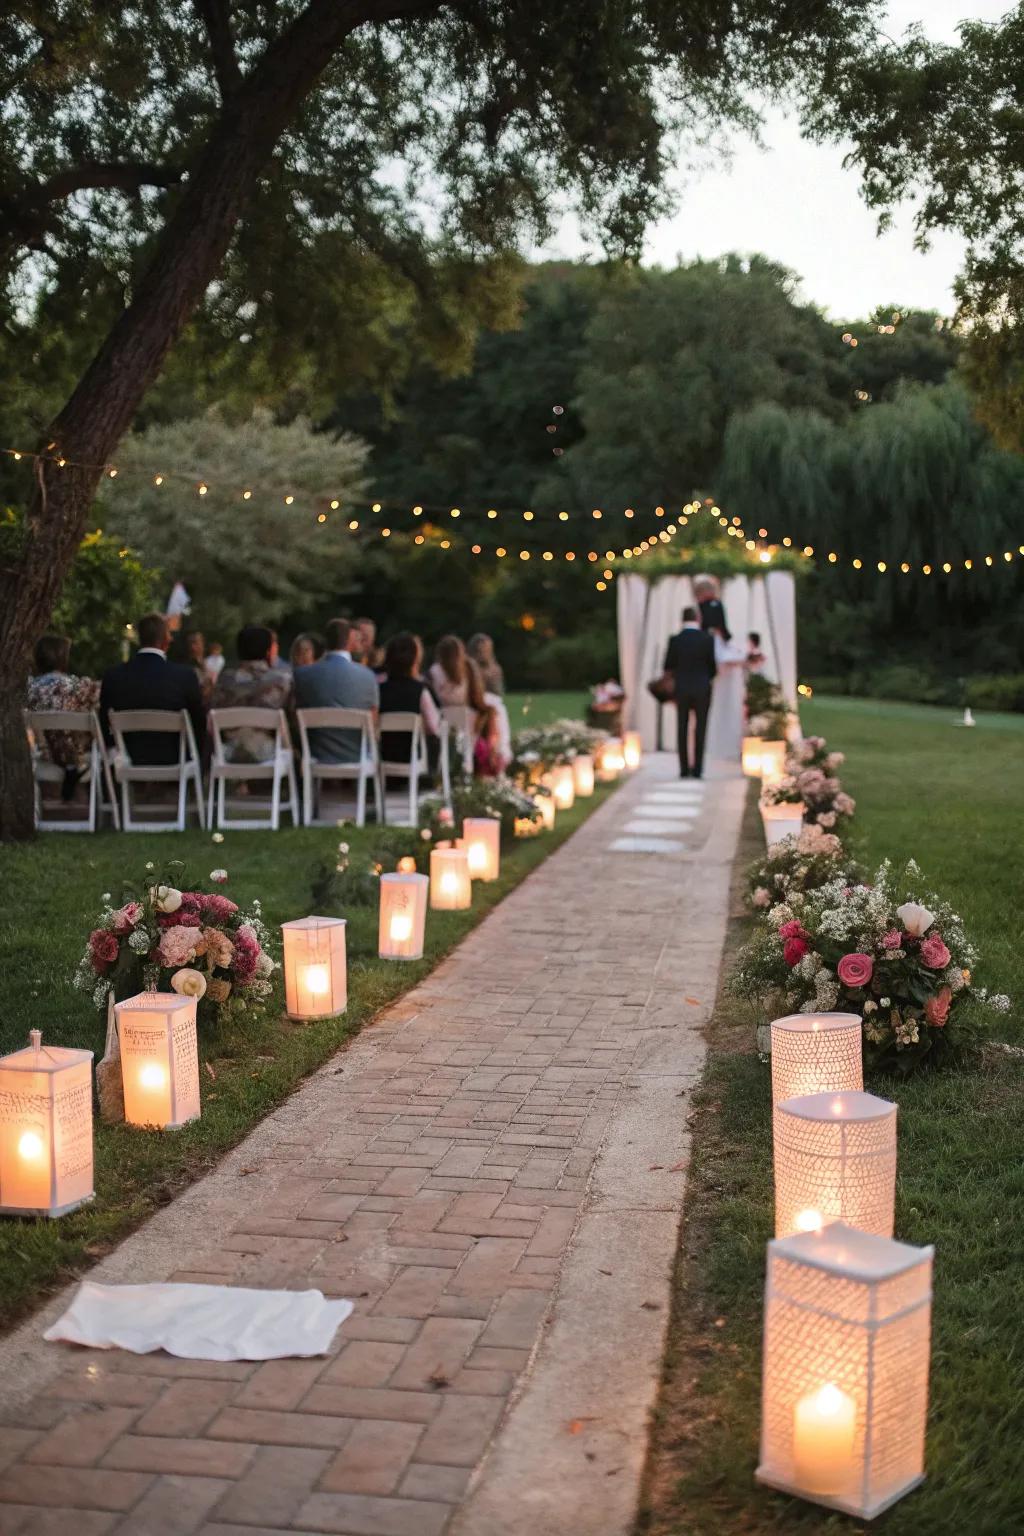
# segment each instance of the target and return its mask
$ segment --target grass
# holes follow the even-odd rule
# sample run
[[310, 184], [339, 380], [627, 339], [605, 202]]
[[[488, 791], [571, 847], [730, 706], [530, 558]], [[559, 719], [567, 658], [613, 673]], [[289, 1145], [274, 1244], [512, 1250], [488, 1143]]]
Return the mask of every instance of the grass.
[[583, 690], [558, 690], [533, 693], [511, 693], [505, 697], [512, 733], [529, 726], [545, 725], [561, 719], [585, 719], [590, 694]]
[[[397, 963], [377, 960], [377, 907], [348, 910], [349, 1003], [344, 1017], [307, 1025], [291, 1024], [272, 1009], [263, 1023], [200, 1041], [203, 1118], [173, 1133], [96, 1124], [96, 1200], [59, 1221], [7, 1218], [0, 1221], [0, 1326], [8, 1326], [111, 1247], [153, 1211], [202, 1174], [385, 1005], [420, 980], [492, 907], [563, 841], [610, 792], [600, 788], [594, 797], [559, 815], [555, 830], [503, 849], [501, 879], [475, 888], [470, 912], [429, 912], [425, 953], [421, 962]], [[309, 912], [312, 868], [334, 850], [339, 834], [350, 844], [352, 860], [375, 845], [373, 828], [343, 830], [286, 829], [276, 832], [228, 832], [222, 845], [214, 846], [208, 833], [78, 836], [49, 834], [30, 845], [0, 851], [0, 972], [4, 977], [4, 1006], [0, 1021], [0, 1052], [21, 1047], [31, 1027], [41, 1027], [45, 1041], [103, 1051], [105, 1028], [88, 995], [71, 988], [72, 975], [104, 892], [119, 893], [121, 879], [141, 877], [146, 860], [183, 859], [193, 880], [205, 881], [212, 866], [227, 867], [230, 879], [223, 891], [243, 904], [259, 897], [269, 926]]]
[[[906, 1242], [936, 1245], [927, 1482], [870, 1527], [886, 1536], [1006, 1536], [1022, 1528], [1024, 1477], [1018, 1446], [1024, 1421], [1024, 1362], [1020, 1334], [1020, 1291], [1024, 1255], [1024, 1062], [988, 1055], [971, 1068], [898, 1081], [877, 1077], [868, 1086], [901, 1106], [896, 1235]], [[694, 1150], [675, 1278], [673, 1316], [638, 1529], [647, 1536], [785, 1536], [862, 1531], [863, 1523], [758, 1487], [752, 1481], [757, 1458], [765, 1245], [772, 1232], [770, 1083], [767, 1069], [753, 1052], [753, 1023], [722, 992], [709, 1028], [709, 1063], [692, 1111]], [[985, 957], [981, 980], [1014, 996], [1017, 1022], [999, 1023], [1003, 1038], [1020, 1029], [1021, 971], [1015, 951], [1019, 920], [1023, 720], [986, 715], [975, 732], [954, 730], [950, 711], [842, 699], [815, 701], [801, 712], [805, 730], [823, 734], [848, 756], [844, 775], [858, 802], [857, 827], [866, 860], [917, 858], [928, 878], [965, 912]], [[755, 799], [749, 795], [723, 975], [750, 928], [741, 905], [742, 867], [762, 846]]]

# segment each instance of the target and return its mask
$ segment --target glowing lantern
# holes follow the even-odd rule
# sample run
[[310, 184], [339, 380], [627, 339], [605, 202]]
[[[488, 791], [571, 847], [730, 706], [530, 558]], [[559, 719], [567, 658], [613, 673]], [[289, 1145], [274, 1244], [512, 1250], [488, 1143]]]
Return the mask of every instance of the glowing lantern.
[[0, 1213], [58, 1217], [93, 1199], [92, 1051], [50, 1046], [42, 1047], [40, 1030], [31, 1030], [29, 1047], [0, 1058]]
[[776, 1102], [773, 1113], [776, 1237], [783, 1237], [798, 1231], [814, 1231], [838, 1219], [863, 1231], [891, 1238], [893, 1232], [896, 1159], [897, 1105], [864, 1092], [814, 1093]]
[[872, 1519], [923, 1480], [930, 1326], [932, 1247], [917, 1248], [836, 1222], [819, 1231], [769, 1241], [763, 1366], [761, 1453], [757, 1481], [865, 1519]]
[[785, 768], [787, 749], [787, 742], [762, 740], [760, 747], [760, 768], [763, 785], [779, 783], [785, 775]]
[[500, 867], [500, 837], [501, 825], [499, 819], [487, 817], [464, 818], [461, 845], [465, 848], [471, 878], [489, 882], [498, 879]]
[[555, 824], [556, 808], [553, 796], [546, 793], [540, 793], [534, 796], [534, 804], [541, 816], [542, 825], [545, 830], [552, 830]]
[[397, 866], [397, 872], [405, 874], [416, 873], [417, 867], [415, 858], [411, 856], [404, 856], [399, 859]]
[[623, 756], [626, 769], [634, 770], [640, 766], [642, 752], [640, 732], [630, 731], [623, 736]]
[[622, 741], [617, 738], [611, 738], [602, 745], [598, 755], [597, 776], [600, 782], [609, 782], [614, 780], [620, 772], [624, 770], [625, 764]]
[[120, 1048], [126, 1122], [134, 1125], [167, 1128], [178, 1127], [200, 1117], [199, 1069], [196, 1024], [196, 998], [172, 993], [142, 993], [114, 1005]]
[[419, 960], [423, 954], [426, 911], [429, 880], [427, 876], [416, 873], [396, 873], [380, 876], [379, 937], [379, 957], [383, 959], [404, 960]]
[[575, 798], [575, 781], [573, 768], [570, 763], [553, 767], [546, 776], [545, 783], [551, 792], [558, 810], [568, 810], [572, 808]]
[[580, 754], [573, 761], [572, 767], [574, 779], [574, 790], [576, 796], [585, 798], [593, 795], [595, 784], [595, 767], [593, 755], [585, 754]]
[[856, 1092], [863, 1088], [862, 1043], [862, 1021], [858, 1014], [835, 1012], [787, 1015], [771, 1022], [772, 1101], [777, 1104], [787, 1099], [810, 1094]]
[[433, 910], [462, 910], [470, 907], [472, 898], [471, 883], [467, 852], [460, 848], [435, 849], [430, 854], [430, 905]]
[[760, 778], [762, 769], [761, 762], [762, 739], [758, 736], [745, 736], [742, 740], [742, 770], [745, 776], [751, 778]]
[[287, 1017], [297, 1020], [309, 1020], [335, 1016], [343, 1013], [347, 1005], [346, 923], [344, 919], [312, 916], [282, 924]]
[[804, 809], [803, 801], [797, 802], [780, 802], [776, 804], [761, 803], [760, 809], [767, 847], [769, 847], [789, 837], [797, 837], [803, 829]]

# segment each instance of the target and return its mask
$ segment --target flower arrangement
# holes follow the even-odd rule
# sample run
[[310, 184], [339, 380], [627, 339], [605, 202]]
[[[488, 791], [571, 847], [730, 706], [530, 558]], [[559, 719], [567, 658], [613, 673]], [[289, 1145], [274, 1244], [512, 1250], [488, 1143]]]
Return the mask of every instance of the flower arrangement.
[[[272, 977], [277, 965], [270, 952], [270, 935], [262, 920], [259, 900], [245, 910], [222, 893], [183, 888], [184, 864], [171, 860], [159, 876], [150, 862], [140, 884], [124, 883], [120, 905], [115, 907], [108, 892], [75, 974], [75, 986], [92, 993], [96, 1008], [105, 1008], [110, 991], [119, 1000], [136, 992], [170, 990], [198, 999], [200, 1020], [208, 1019], [229, 1004], [235, 1012], [263, 1005], [272, 992]], [[209, 875], [214, 884], [226, 884], [228, 872], [218, 868]]]
[[849, 1011], [863, 1018], [866, 1059], [873, 1065], [895, 1066], [903, 1071], [962, 1052], [982, 1030], [985, 1008], [1006, 1011], [1010, 1000], [1002, 996], [990, 997], [971, 983], [976, 954], [964, 932], [961, 918], [948, 904], [921, 890], [921, 873], [913, 861], [897, 876], [887, 862], [880, 867], [871, 883], [850, 883], [846, 872], [801, 895], [799, 900], [781, 902], [769, 908], [764, 922], [740, 958], [733, 984], [741, 995], [760, 1000], [770, 996], [789, 1012]]
[[501, 821], [501, 834], [503, 842], [516, 837], [516, 821], [540, 822], [540, 814], [535, 805], [533, 792], [527, 793], [508, 777], [501, 776], [493, 779], [466, 780], [453, 785], [450, 806], [439, 796], [425, 797], [420, 803], [420, 847], [417, 851], [420, 868], [428, 868], [430, 847], [449, 841], [460, 834], [462, 821], [467, 817], [495, 817]]
[[821, 737], [810, 737], [794, 742], [787, 756], [787, 777], [792, 780], [805, 806], [805, 821], [830, 830], [840, 825], [855, 813], [856, 803], [844, 790], [835, 771], [845, 762], [844, 754], [829, 751], [826, 740]]
[[752, 673], [748, 675], [746, 690], [747, 734], [758, 736], [765, 740], [786, 740], [790, 712], [780, 688], [761, 673]]
[[537, 779], [554, 767], [572, 762], [578, 755], [594, 753], [604, 740], [608, 740], [608, 733], [578, 720], [563, 719], [544, 726], [530, 727], [517, 732], [513, 740], [513, 758], [508, 771], [510, 777], [518, 783], [525, 783]]
[[790, 836], [770, 846], [763, 857], [751, 866], [748, 876], [747, 902], [755, 912], [764, 912], [781, 901], [798, 910], [806, 894], [840, 877], [848, 884], [860, 883], [861, 871], [847, 853], [839, 837], [812, 823], [795, 836]]

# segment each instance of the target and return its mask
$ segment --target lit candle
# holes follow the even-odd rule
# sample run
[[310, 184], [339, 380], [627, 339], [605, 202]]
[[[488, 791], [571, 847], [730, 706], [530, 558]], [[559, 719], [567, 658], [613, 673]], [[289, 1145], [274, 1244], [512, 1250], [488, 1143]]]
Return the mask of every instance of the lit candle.
[[488, 857], [488, 851], [485, 845], [479, 841], [472, 841], [468, 847], [468, 860], [470, 869], [473, 875], [480, 876], [486, 868]]
[[840, 1494], [849, 1487], [854, 1468], [854, 1446], [856, 1407], [853, 1399], [831, 1381], [797, 1401], [794, 1411], [793, 1456], [796, 1481], [809, 1492], [828, 1495]]
[[407, 942], [411, 937], [413, 928], [412, 917], [404, 913], [394, 913], [391, 919], [390, 929], [391, 939], [396, 942]]
[[283, 923], [286, 1011], [289, 1018], [300, 1021], [333, 1017], [343, 1013], [347, 1005], [346, 923], [344, 919], [311, 916]]
[[464, 848], [434, 848], [430, 855], [430, 907], [435, 910], [463, 910], [470, 907], [472, 899], [471, 879], [468, 856]]
[[550, 830], [554, 828], [556, 811], [555, 803], [553, 797], [548, 794], [539, 794], [534, 797], [534, 804], [541, 815], [542, 824], [545, 830]]
[[414, 857], [410, 856], [404, 856], [398, 860], [397, 869], [399, 873], [416, 873], [416, 861]]
[[164, 1089], [166, 1082], [166, 1073], [164, 1068], [156, 1063], [147, 1063], [142, 1066], [139, 1075], [140, 1086], [151, 1091]]
[[500, 845], [501, 821], [492, 817], [469, 817], [464, 819], [459, 845], [466, 850], [471, 877], [487, 882], [498, 879], [500, 869]]
[[44, 1144], [42, 1138], [36, 1133], [32, 1131], [25, 1131], [18, 1141], [18, 1152], [20, 1157], [26, 1161], [37, 1161], [42, 1157], [44, 1150]]
[[623, 755], [625, 767], [632, 770], [639, 766], [641, 759], [641, 740], [639, 732], [631, 731], [625, 734], [623, 741]]
[[443, 874], [440, 881], [440, 891], [446, 896], [453, 897], [457, 894], [459, 882], [455, 871], [451, 870], [446, 870]]
[[312, 996], [319, 997], [325, 996], [330, 988], [329, 969], [327, 965], [320, 963], [306, 965], [304, 979], [306, 991]]

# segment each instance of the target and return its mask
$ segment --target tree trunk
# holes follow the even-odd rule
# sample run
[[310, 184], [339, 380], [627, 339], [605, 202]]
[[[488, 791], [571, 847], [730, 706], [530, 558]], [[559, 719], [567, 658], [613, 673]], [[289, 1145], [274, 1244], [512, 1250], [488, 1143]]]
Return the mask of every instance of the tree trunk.
[[[31, 771], [20, 711], [32, 647], [45, 627], [81, 538], [98, 482], [171, 347], [219, 269], [238, 220], [280, 136], [347, 35], [359, 25], [426, 13], [440, 8], [436, 0], [312, 0], [239, 89], [228, 100], [129, 307], [120, 316], [46, 436], [52, 456], [36, 462], [36, 481], [28, 508], [25, 551], [14, 569], [0, 571], [0, 840], [26, 838], [32, 833]], [[69, 461], [63, 469], [55, 461], [58, 455]]]

